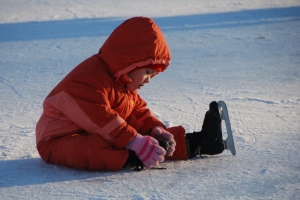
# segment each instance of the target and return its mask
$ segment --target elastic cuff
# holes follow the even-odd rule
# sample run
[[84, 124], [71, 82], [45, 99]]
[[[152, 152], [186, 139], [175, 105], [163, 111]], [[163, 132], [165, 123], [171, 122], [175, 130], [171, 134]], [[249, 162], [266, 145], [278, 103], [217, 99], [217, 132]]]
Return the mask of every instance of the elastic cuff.
[[127, 149], [129, 149], [133, 144], [136, 139], [136, 138], [138, 134], [124, 147]]

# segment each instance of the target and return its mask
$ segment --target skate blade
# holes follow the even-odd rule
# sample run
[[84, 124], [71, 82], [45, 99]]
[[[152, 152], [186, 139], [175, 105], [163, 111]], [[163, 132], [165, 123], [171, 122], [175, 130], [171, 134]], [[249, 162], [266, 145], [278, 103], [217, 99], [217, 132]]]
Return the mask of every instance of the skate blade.
[[236, 155], [235, 145], [234, 142], [232, 132], [231, 126], [228, 113], [227, 107], [224, 101], [219, 101], [218, 104], [221, 120], [224, 120], [228, 137], [227, 138], [226, 140], [223, 140], [224, 144], [224, 148], [230, 150], [230, 151], [232, 155]]

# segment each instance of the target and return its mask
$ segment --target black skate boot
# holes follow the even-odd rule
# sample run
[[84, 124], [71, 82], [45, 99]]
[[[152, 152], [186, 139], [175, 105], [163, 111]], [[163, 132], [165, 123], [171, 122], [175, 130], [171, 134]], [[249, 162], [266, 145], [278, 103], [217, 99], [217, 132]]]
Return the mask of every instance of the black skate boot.
[[202, 154], [213, 155], [222, 153], [224, 150], [224, 146], [222, 134], [221, 124], [221, 120], [218, 107], [218, 103], [214, 101], [212, 102], [211, 102], [209, 106], [210, 108], [208, 112], [206, 113], [202, 128], [202, 132], [204, 133], [205, 137], [203, 144], [201, 147], [200, 151], [200, 155]]
[[186, 134], [186, 141], [188, 156], [189, 158], [193, 158], [200, 154], [201, 147], [203, 146], [205, 140], [205, 136], [202, 131], [200, 132], [195, 132]]
[[221, 119], [219, 113], [218, 106], [217, 102], [214, 101], [210, 103], [209, 107], [210, 107], [205, 116], [202, 127], [202, 131], [198, 132], [194, 132], [189, 134], [186, 134], [186, 138], [188, 141], [189, 150], [188, 155], [189, 153], [189, 158], [192, 158], [198, 155], [206, 154], [207, 155], [213, 155], [222, 153], [224, 151], [224, 147], [221, 128]]

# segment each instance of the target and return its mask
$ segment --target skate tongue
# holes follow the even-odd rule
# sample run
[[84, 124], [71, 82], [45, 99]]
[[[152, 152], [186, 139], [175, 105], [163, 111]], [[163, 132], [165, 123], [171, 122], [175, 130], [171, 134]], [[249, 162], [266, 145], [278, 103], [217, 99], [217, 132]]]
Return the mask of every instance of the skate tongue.
[[218, 103], [216, 101], [212, 101], [209, 105], [209, 109], [211, 113], [211, 114], [215, 115], [219, 115]]

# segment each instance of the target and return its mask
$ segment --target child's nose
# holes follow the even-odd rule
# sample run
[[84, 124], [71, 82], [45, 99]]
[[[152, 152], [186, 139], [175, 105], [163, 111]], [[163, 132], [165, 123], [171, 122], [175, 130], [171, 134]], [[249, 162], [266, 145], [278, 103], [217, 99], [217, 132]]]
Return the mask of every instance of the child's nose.
[[152, 77], [148, 76], [147, 77], [144, 82], [147, 83], [149, 83], [151, 78]]

